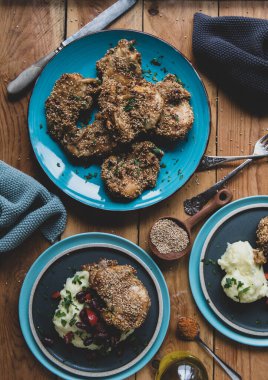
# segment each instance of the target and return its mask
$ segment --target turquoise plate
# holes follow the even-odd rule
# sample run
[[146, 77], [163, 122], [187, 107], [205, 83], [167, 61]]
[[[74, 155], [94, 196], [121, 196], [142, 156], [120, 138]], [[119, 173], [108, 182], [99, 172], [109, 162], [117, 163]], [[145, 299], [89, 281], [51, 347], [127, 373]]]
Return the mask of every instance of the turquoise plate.
[[[234, 340], [240, 343], [258, 347], [268, 347], [268, 337], [263, 337], [251, 336], [243, 332], [235, 330], [223, 322], [223, 320], [219, 318], [207, 302], [201, 287], [200, 276], [200, 260], [203, 248], [207, 238], [215, 226], [224, 219], [228, 218], [228, 216], [233, 214], [233, 212], [241, 208], [247, 208], [255, 206], [259, 207], [260, 204], [268, 204], [268, 196], [254, 196], [240, 199], [227, 205], [218, 211], [211, 217], [208, 220], [204, 225], [197, 236], [191, 252], [189, 266], [189, 279], [192, 293], [199, 310], [212, 326], [218, 331], [229, 338]], [[230, 242], [233, 242], [232, 236], [230, 236]]]
[[[31, 297], [33, 287], [41, 272], [52, 260], [63, 252], [70, 251], [78, 247], [92, 245], [110, 245], [129, 252], [141, 262], [146, 267], [150, 269], [157, 282], [161, 295], [163, 309], [165, 314], [159, 326], [159, 330], [151, 346], [143, 357], [133, 365], [119, 373], [107, 376], [101, 378], [117, 380], [131, 376], [142, 368], [149, 362], [159, 349], [167, 332], [170, 318], [170, 303], [168, 290], [163, 275], [157, 266], [147, 253], [135, 244], [125, 239], [115, 235], [100, 233], [86, 233], [73, 236], [63, 240], [47, 249], [34, 263], [28, 272], [22, 287], [19, 302], [19, 319], [23, 335], [30, 349], [39, 362], [52, 372], [64, 379], [72, 380], [90, 378], [72, 373], [68, 370], [62, 368], [51, 360], [47, 356], [37, 343], [36, 338], [32, 333], [29, 316], [29, 308]], [[100, 378], [100, 376], [95, 377], [90, 377], [91, 379]], [[120, 359], [117, 364], [120, 368]]]
[[[93, 34], [72, 43], [62, 50], [45, 67], [36, 83], [30, 100], [28, 116], [29, 133], [34, 152], [41, 166], [50, 179], [63, 191], [76, 200], [96, 208], [115, 211], [125, 211], [143, 208], [159, 202], [168, 197], [183, 186], [194, 173], [205, 151], [210, 133], [210, 109], [206, 90], [199, 76], [189, 61], [175, 48], [163, 41], [153, 36], [140, 32], [128, 30], [111, 30]], [[125, 203], [112, 200], [105, 191], [100, 175], [100, 166], [92, 165], [88, 168], [72, 164], [60, 147], [47, 133], [45, 114], [45, 101], [51, 92], [55, 81], [64, 73], [72, 73], [77, 72], [88, 77], [96, 77], [95, 64], [106, 52], [110, 47], [116, 45], [121, 38], [137, 40], [136, 48], [142, 53], [142, 66], [145, 71], [152, 70], [151, 74], [145, 72], [145, 78], [153, 82], [156, 78], [160, 80], [166, 75], [165, 71], [176, 74], [180, 78], [192, 95], [191, 103], [193, 107], [195, 120], [193, 127], [188, 136], [187, 140], [177, 144], [171, 150], [167, 150], [162, 160], [163, 165], [155, 188], [144, 192], [140, 197], [131, 202]], [[159, 58], [160, 66], [156, 66], [151, 63], [153, 58]], [[87, 180], [90, 176], [93, 175], [93, 179]]]

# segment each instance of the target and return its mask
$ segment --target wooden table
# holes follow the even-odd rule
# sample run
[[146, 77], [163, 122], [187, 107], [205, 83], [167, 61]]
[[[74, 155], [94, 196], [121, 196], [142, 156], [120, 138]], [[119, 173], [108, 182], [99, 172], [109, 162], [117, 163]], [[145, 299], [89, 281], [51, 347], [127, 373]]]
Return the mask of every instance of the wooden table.
[[[169, 199], [153, 207], [137, 212], [113, 215], [77, 204], [53, 186], [38, 165], [30, 145], [27, 127], [27, 111], [29, 95], [21, 100], [13, 103], [8, 101], [6, 95], [6, 83], [24, 68], [58, 46], [65, 37], [70, 35], [111, 4], [113, 0], [98, 1], [94, 0], [0, 0], [0, 23], [2, 31], [0, 37], [0, 74], [1, 84], [0, 105], [0, 149], [1, 159], [34, 177], [62, 198], [68, 212], [68, 225], [62, 238], [75, 234], [88, 231], [102, 231], [118, 234], [127, 238], [148, 250], [147, 237], [149, 227], [156, 218], [166, 214], [184, 218], [182, 203], [186, 196], [192, 196], [214, 183], [217, 178], [221, 178], [229, 169], [222, 169], [195, 175], [183, 188]], [[159, 353], [159, 357], [175, 349], [188, 350], [199, 357], [207, 368], [210, 379], [221, 380], [228, 378], [206, 353], [193, 342], [189, 343], [177, 341], [175, 335], [176, 314], [195, 315], [201, 326], [201, 336], [210, 347], [230, 365], [241, 374], [244, 380], [264, 380], [268, 378], [267, 350], [248, 347], [232, 342], [213, 330], [198, 312], [190, 292], [188, 280], [188, 258], [184, 257], [177, 265], [165, 270], [164, 274], [169, 287], [171, 302], [171, 319], [168, 333]], [[0, 258], [1, 307], [0, 312], [1, 372], [0, 379], [7, 380], [55, 379], [56, 377], [40, 365], [30, 352], [23, 339], [18, 320], [18, 299], [21, 285], [27, 271], [34, 261], [49, 245], [39, 233], [36, 233], [21, 246]], [[175, 46], [193, 61], [191, 44], [193, 13], [200, 11], [212, 16], [223, 15], [240, 15], [264, 18], [268, 16], [268, 1], [178, 1], [174, 0], [162, 1], [144, 1], [140, 0], [136, 6], [112, 26], [112, 28], [130, 28], [151, 33], [164, 39]], [[254, 116], [244, 111], [236, 105], [211, 81], [203, 76], [210, 100], [212, 115], [212, 130], [207, 153], [212, 154], [232, 154], [251, 153], [253, 142], [268, 131], [268, 120]], [[235, 198], [268, 193], [267, 163], [259, 163], [252, 166], [234, 179], [230, 185]], [[130, 379], [147, 380], [155, 378], [149, 363], [144, 369]]]

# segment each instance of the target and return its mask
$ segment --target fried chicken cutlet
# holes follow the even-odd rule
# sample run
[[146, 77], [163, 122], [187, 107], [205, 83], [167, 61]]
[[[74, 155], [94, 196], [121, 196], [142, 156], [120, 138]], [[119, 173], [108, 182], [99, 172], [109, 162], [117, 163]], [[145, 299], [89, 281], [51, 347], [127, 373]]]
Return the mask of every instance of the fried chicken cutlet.
[[83, 114], [84, 113], [89, 112], [93, 104], [94, 98], [99, 91], [99, 80], [90, 78], [86, 79], [80, 74], [63, 74], [56, 82], [52, 91], [46, 102], [46, 114], [48, 129], [51, 136], [58, 141], [63, 143], [71, 137], [76, 131], [76, 124]]
[[108, 132], [103, 119], [100, 115], [97, 114], [93, 123], [92, 124], [80, 129], [77, 128], [76, 132], [75, 137], [72, 138], [71, 142], [66, 144], [65, 147], [66, 151], [73, 157], [87, 161], [93, 158], [104, 157], [108, 155], [117, 147], [117, 143], [110, 133]]
[[89, 284], [98, 294], [107, 306], [101, 311], [101, 315], [107, 324], [112, 325], [122, 331], [128, 331], [140, 327], [146, 318], [151, 303], [147, 290], [142, 283], [136, 276], [136, 271], [131, 265], [118, 265], [117, 260], [107, 260], [103, 259], [97, 264], [88, 264], [83, 266], [83, 270], [87, 270], [89, 273]]
[[113, 133], [118, 141], [122, 143], [128, 143], [134, 140], [139, 134], [148, 130], [154, 128], [159, 119], [164, 102], [158, 91], [154, 85], [148, 82], [141, 77], [142, 72], [141, 67], [141, 57], [133, 45], [135, 41], [120, 40], [115, 48], [110, 49], [102, 59], [97, 62], [97, 69], [99, 74], [102, 79], [101, 91], [98, 102], [103, 117], [107, 120], [106, 124], [108, 129]]
[[128, 84], [129, 80], [135, 78], [141, 78], [142, 73], [141, 64], [141, 54], [135, 49], [134, 45], [135, 41], [133, 40], [129, 41], [125, 39], [121, 39], [115, 47], [108, 50], [104, 57], [97, 61], [96, 66], [99, 77], [104, 81], [108, 78], [109, 79], [113, 79], [122, 84]]
[[128, 85], [122, 85], [112, 79], [106, 79], [101, 86], [101, 91], [98, 102], [103, 116], [106, 120], [106, 126], [114, 135], [117, 140], [122, 143], [128, 143], [132, 141], [142, 133], [145, 133], [155, 128], [156, 125], [160, 118], [164, 102], [162, 97], [155, 86], [151, 83], [143, 79], [129, 81]]
[[178, 81], [175, 75], [169, 74], [163, 80], [155, 85], [163, 98], [164, 104], [160, 119], [153, 133], [158, 136], [166, 138], [173, 141], [184, 138], [193, 125], [194, 117], [192, 108], [189, 102], [190, 94]]
[[160, 167], [160, 161], [163, 155], [163, 151], [158, 148], [150, 140], [133, 144], [129, 153], [124, 153], [118, 156], [112, 155], [105, 160], [102, 165], [102, 178], [109, 193], [112, 197], [130, 200], [137, 198], [144, 190], [155, 187]]
[[56, 83], [49, 97], [46, 102], [46, 114], [48, 131], [53, 138], [72, 156], [79, 159], [83, 159], [87, 160], [93, 157], [97, 157], [109, 154], [113, 148], [117, 145], [115, 141], [105, 127], [103, 119], [97, 115], [95, 120], [92, 125], [89, 125], [83, 128], [78, 128], [77, 123], [85, 114], [89, 112], [100, 89], [99, 84], [99, 80], [95, 79], [85, 79], [79, 74], [64, 74]]
[[261, 219], [258, 225], [257, 232], [257, 244], [259, 249], [263, 251], [264, 255], [266, 258], [267, 261], [268, 257], [268, 216]]

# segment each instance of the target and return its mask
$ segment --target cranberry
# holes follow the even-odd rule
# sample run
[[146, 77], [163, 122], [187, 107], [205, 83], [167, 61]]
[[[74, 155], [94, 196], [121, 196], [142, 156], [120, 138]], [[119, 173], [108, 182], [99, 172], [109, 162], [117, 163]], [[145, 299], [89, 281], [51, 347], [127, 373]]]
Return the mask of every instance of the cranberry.
[[87, 302], [91, 301], [92, 297], [90, 293], [86, 293], [84, 298], [85, 302]]
[[87, 346], [91, 345], [93, 343], [93, 339], [90, 337], [89, 337], [87, 338], [83, 341], [83, 343], [86, 347]]
[[81, 303], [89, 302], [91, 299], [92, 298], [90, 293], [87, 291], [81, 291], [76, 294], [76, 298], [80, 304]]
[[106, 331], [105, 325], [100, 321], [96, 324], [95, 328], [97, 332], [101, 333], [105, 333]]
[[87, 309], [82, 309], [79, 314], [79, 316], [82, 322], [87, 325], [88, 323], [87, 315], [86, 310]]
[[66, 344], [70, 344], [72, 341], [74, 337], [74, 333], [70, 331], [71, 332], [69, 332], [64, 336], [64, 340]]
[[60, 298], [61, 296], [60, 292], [59, 291], [55, 291], [51, 294], [51, 298], [55, 300]]
[[100, 309], [102, 309], [100, 305], [96, 299], [92, 299], [91, 304], [91, 305], [95, 310], [100, 311], [102, 310]]
[[91, 327], [96, 326], [98, 322], [99, 319], [98, 318], [94, 311], [93, 311], [89, 309], [85, 309], [87, 317], [88, 322]]

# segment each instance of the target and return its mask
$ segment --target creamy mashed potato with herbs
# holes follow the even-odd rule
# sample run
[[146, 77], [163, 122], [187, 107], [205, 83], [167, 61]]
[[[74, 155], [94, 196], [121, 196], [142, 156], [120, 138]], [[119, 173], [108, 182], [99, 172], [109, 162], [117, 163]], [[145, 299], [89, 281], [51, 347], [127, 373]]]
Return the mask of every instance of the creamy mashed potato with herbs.
[[253, 249], [247, 240], [246, 242], [239, 241], [232, 244], [228, 244], [226, 251], [218, 261], [220, 266], [226, 273], [221, 282], [222, 287], [227, 296], [236, 302], [245, 303], [251, 303], [268, 295], [268, 285], [264, 273], [262, 265], [257, 265], [254, 261]]
[[[101, 350], [102, 345], [93, 343], [89, 345], [85, 346], [84, 342], [86, 339], [91, 337], [91, 334], [77, 327], [76, 323], [81, 321], [79, 314], [84, 307], [84, 303], [79, 303], [75, 295], [89, 287], [89, 275], [88, 271], [77, 271], [74, 276], [67, 279], [66, 283], [60, 293], [61, 297], [58, 307], [54, 314], [53, 321], [56, 330], [60, 337], [64, 338], [68, 333], [72, 332], [73, 336], [71, 344], [79, 348], [85, 348], [91, 350]], [[134, 330], [129, 331], [129, 332], [121, 334], [120, 341], [125, 340]]]

